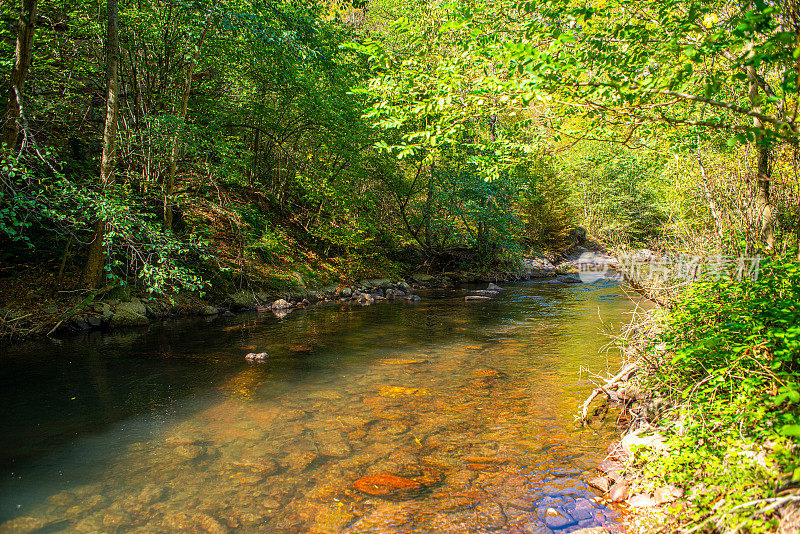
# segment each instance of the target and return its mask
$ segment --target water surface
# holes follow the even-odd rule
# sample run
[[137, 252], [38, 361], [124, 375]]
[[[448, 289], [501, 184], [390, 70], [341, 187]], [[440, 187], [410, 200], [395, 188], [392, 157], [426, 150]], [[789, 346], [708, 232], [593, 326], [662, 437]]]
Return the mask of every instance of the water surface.
[[[601, 504], [584, 481], [613, 437], [614, 428], [580, 429], [574, 422], [574, 412], [591, 385], [583, 368], [601, 371], [618, 364], [618, 352], [607, 347], [607, 335], [627, 320], [634, 305], [616, 285], [513, 284], [490, 302], [464, 302], [465, 291], [424, 292], [422, 302], [381, 303], [367, 307], [332, 305], [297, 310], [281, 320], [269, 314], [246, 314], [231, 318], [185, 320], [111, 334], [97, 334], [56, 344], [30, 343], [7, 349], [0, 362], [0, 532], [542, 532], [565, 532], [590, 526], [616, 526], [616, 514]], [[397, 481], [386, 474], [412, 481], [418, 488], [407, 492], [369, 485], [371, 481]], [[564, 512], [568, 524], [546, 526], [548, 509]], [[267, 363], [246, 363], [244, 353], [268, 351]]]

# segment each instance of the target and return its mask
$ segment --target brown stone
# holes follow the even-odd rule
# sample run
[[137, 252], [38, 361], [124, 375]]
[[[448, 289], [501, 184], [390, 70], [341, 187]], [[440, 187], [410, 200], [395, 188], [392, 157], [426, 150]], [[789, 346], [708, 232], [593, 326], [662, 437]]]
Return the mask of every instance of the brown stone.
[[597, 465], [597, 470], [603, 473], [608, 473], [615, 470], [617, 471], [621, 470], [622, 466], [623, 465], [618, 462], [610, 460], [604, 460]]
[[597, 489], [604, 493], [609, 492], [609, 479], [605, 477], [594, 477], [588, 480], [588, 485]]
[[358, 479], [353, 483], [353, 487], [358, 490], [369, 495], [384, 497], [389, 496], [395, 497], [400, 496], [410, 496], [422, 490], [425, 486], [421, 483], [417, 481], [387, 473], [369, 475]]
[[613, 502], [619, 502], [624, 501], [627, 499], [629, 492], [629, 484], [626, 482], [622, 482], [614, 485], [611, 489], [609, 493], [609, 499]]

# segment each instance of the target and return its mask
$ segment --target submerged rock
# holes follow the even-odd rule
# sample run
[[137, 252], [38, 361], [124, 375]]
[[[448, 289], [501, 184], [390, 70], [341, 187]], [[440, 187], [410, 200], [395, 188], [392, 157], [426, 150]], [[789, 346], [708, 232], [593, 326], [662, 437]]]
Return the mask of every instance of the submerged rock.
[[409, 497], [413, 496], [426, 487], [423, 484], [414, 480], [387, 473], [378, 474], [365, 476], [356, 480], [352, 486], [359, 491], [370, 495], [382, 497]]
[[570, 514], [565, 511], [550, 507], [546, 509], [544, 516], [544, 520], [547, 526], [552, 529], [562, 529], [577, 524], [577, 522]]
[[24, 534], [33, 533], [42, 529], [49, 523], [45, 520], [40, 518], [26, 517], [19, 517], [0, 524], [0, 532], [18, 534]]
[[488, 296], [478, 295], [469, 295], [465, 297], [465, 301], [469, 302], [472, 301], [487, 301], [491, 299], [492, 298]]

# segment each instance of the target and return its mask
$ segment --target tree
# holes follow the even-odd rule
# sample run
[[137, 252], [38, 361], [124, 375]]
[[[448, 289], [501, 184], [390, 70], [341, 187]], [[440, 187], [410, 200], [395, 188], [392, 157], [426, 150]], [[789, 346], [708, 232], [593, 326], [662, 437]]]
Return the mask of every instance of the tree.
[[25, 82], [30, 66], [32, 57], [31, 53], [35, 28], [37, 0], [22, 0], [20, 11], [13, 69], [11, 73], [10, 88], [8, 97], [4, 130], [2, 140], [8, 150], [13, 150], [16, 146], [18, 136], [23, 127], [24, 115], [23, 103]]
[[583, 115], [589, 133], [624, 142], [655, 133], [654, 127], [687, 128], [691, 139], [695, 132], [728, 131], [730, 143], [749, 143], [756, 149], [755, 187], [763, 245], [769, 250], [773, 243], [773, 213], [770, 197], [771, 170], [770, 151], [780, 141], [796, 145], [800, 136], [797, 113], [798, 76], [800, 72], [798, 37], [800, 33], [793, 1], [780, 3], [682, 0], [659, 1], [617, 0], [610, 2], [555, 0], [534, 11], [529, 3], [519, 6], [531, 12], [522, 40], [518, 38], [496, 57], [517, 74], [509, 80], [509, 90], [522, 102], [533, 88], [536, 94], [549, 96], [561, 106], [561, 115]]
[[[115, 150], [116, 150], [119, 89], [118, 68], [119, 58], [118, 19], [117, 0], [107, 0], [106, 49], [106, 65], [107, 87], [106, 112], [105, 124], [103, 132], [103, 145], [100, 168], [100, 187], [101, 193], [109, 193], [114, 185]], [[94, 227], [94, 236], [90, 246], [86, 264], [83, 275], [83, 282], [87, 287], [96, 288], [100, 283], [105, 262], [104, 245], [106, 229], [106, 221], [101, 211]]]

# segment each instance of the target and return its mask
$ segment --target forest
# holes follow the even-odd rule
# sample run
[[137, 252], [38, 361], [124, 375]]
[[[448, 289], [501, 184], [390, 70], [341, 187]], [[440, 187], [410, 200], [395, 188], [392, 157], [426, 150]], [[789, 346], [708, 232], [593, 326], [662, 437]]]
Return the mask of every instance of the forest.
[[663, 422], [673, 452], [637, 456], [635, 467], [644, 485], [664, 482], [695, 489], [691, 498], [665, 512], [660, 532], [779, 532], [782, 517], [797, 514], [800, 459], [800, 175], [800, 5], [792, 0], [548, 0], [543, 2], [406, 0], [17, 0], [0, 5], [0, 91], [5, 105], [0, 154], [0, 300], [4, 336], [14, 334], [22, 317], [48, 314], [47, 306], [86, 301], [107, 294], [218, 300], [241, 288], [279, 292], [415, 273], [467, 272], [474, 278], [504, 279], [530, 257], [562, 258], [585, 232], [596, 246], [615, 255], [643, 250], [668, 258], [691, 257], [705, 266], [720, 258], [761, 258], [758, 278], [707, 277], [693, 283], [651, 279], [643, 291], [666, 305], [642, 347], [650, 387], [673, 403]]

